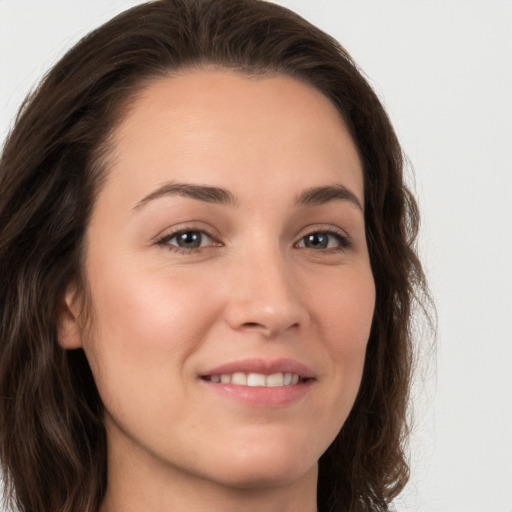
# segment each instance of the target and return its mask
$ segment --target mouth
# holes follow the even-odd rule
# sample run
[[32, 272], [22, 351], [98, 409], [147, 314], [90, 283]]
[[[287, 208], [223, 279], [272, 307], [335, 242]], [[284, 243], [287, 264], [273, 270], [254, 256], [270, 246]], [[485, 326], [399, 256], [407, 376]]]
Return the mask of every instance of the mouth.
[[307, 366], [292, 359], [266, 360], [256, 358], [236, 361], [219, 366], [199, 375], [200, 379], [211, 391], [249, 406], [268, 408], [283, 407], [299, 401], [308, 395], [311, 386], [317, 379], [313, 370]]
[[227, 373], [202, 376], [201, 379], [214, 383], [231, 384], [240, 386], [257, 387], [279, 387], [290, 386], [306, 382], [313, 379], [308, 377], [304, 377], [296, 373], [284, 373], [280, 372], [267, 375], [260, 373], [255, 373], [235, 372], [231, 374]]

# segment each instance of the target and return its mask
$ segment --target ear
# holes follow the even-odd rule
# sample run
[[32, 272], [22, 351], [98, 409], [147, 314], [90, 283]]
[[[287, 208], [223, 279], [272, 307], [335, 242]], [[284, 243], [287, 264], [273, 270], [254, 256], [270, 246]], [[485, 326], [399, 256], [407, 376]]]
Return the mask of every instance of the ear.
[[80, 302], [77, 298], [77, 287], [75, 282], [68, 285], [62, 298], [58, 306], [57, 315], [57, 331], [59, 344], [62, 348], [70, 350], [83, 347], [82, 340], [82, 333], [81, 324], [79, 316], [80, 310]]

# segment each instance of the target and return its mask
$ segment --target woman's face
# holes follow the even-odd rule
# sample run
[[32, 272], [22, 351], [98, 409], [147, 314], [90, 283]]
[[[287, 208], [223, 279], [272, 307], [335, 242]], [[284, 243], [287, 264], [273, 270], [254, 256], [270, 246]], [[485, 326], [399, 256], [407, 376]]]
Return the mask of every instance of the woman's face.
[[[105, 407], [110, 471], [120, 468], [208, 481], [236, 487], [281, 485], [316, 476], [317, 461], [342, 427], [358, 393], [374, 307], [375, 291], [365, 238], [362, 169], [356, 148], [336, 109], [318, 90], [286, 76], [249, 77], [223, 70], [197, 70], [158, 80], [144, 90], [114, 133], [114, 152], [86, 234], [86, 276], [92, 303], [92, 329], [84, 329], [78, 320], [61, 332], [61, 343], [68, 348], [83, 347]], [[69, 301], [70, 311], [79, 319], [78, 309]]]

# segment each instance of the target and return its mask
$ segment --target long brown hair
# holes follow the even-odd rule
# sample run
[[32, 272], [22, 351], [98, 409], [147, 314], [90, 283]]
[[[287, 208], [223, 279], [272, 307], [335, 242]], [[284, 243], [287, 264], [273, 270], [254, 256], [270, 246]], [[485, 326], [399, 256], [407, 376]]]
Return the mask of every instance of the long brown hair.
[[428, 297], [424, 275], [413, 248], [419, 221], [417, 205], [403, 182], [403, 154], [385, 110], [347, 52], [329, 36], [285, 8], [260, 0], [158, 0], [130, 9], [85, 37], [49, 72], [35, 92], [23, 103], [0, 160], [0, 453], [7, 493], [22, 512], [97, 512], [107, 485], [106, 437], [103, 422], [103, 407], [83, 351], [63, 351], [57, 342], [56, 319], [64, 288], [72, 280], [83, 283], [82, 242], [95, 195], [108, 168], [109, 136], [141, 89], [153, 80], [184, 69], [212, 64], [250, 74], [279, 73], [310, 83], [331, 100], [345, 120], [361, 156], [364, 171], [366, 233], [377, 294], [375, 313], [360, 391], [350, 415], [339, 434], [319, 461], [318, 503], [320, 511], [358, 511], [385, 510], [407, 483], [409, 470], [403, 450], [408, 431], [406, 417], [412, 364], [411, 311], [416, 296]]

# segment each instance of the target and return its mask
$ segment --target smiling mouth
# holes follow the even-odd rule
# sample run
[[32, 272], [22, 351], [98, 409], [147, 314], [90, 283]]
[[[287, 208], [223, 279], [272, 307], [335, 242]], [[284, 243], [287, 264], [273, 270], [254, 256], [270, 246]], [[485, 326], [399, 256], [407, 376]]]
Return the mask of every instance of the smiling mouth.
[[209, 382], [216, 383], [229, 384], [241, 386], [256, 387], [282, 387], [291, 386], [306, 382], [313, 379], [306, 377], [302, 377], [298, 374], [294, 373], [283, 373], [279, 372], [268, 375], [257, 373], [234, 372], [230, 374], [218, 374], [202, 376], [201, 378]]
[[215, 393], [242, 405], [242, 407], [254, 407], [260, 409], [277, 409], [300, 403], [309, 395], [311, 387], [317, 380], [317, 374], [312, 368], [296, 360], [288, 358], [269, 360], [258, 358], [247, 358], [226, 363], [204, 371], [199, 376], [200, 381], [209, 389]]

